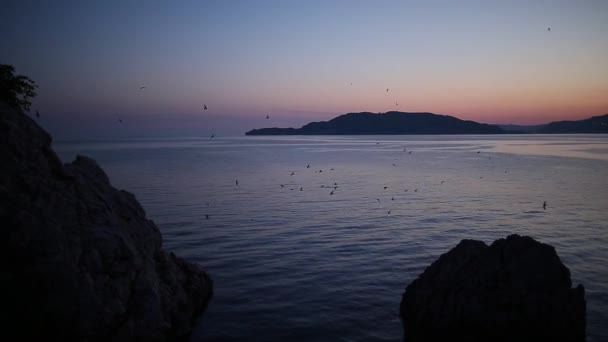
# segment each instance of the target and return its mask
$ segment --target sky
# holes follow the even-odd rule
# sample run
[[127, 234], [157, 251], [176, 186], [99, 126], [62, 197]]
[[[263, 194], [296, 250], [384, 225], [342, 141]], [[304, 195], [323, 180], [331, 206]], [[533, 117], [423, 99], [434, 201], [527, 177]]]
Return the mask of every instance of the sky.
[[58, 139], [173, 136], [240, 135], [254, 127], [298, 127], [310, 121], [327, 120], [347, 112], [385, 112], [391, 110], [440, 113], [485, 123], [536, 124], [559, 120], [575, 120], [608, 113], [608, 1], [516, 1], [388, 1], [291, 1], [287, 0], [211, 1], [53, 1], [1, 0], [0, 13], [0, 63], [13, 64], [19, 73], [31, 77], [39, 86], [32, 108], [41, 112], [40, 123]]

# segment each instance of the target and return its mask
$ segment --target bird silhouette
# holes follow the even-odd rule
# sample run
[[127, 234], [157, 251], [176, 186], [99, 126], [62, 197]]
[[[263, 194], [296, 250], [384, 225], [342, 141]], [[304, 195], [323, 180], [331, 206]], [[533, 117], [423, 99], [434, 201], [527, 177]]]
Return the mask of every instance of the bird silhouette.
[[295, 173], [296, 172], [291, 172], [290, 176], [293, 176]]
[[300, 191], [303, 191], [303, 187], [302, 188], [301, 186]]
[[235, 183], [238, 188], [239, 184], [238, 180], [239, 179], [235, 180]]
[[388, 210], [387, 214], [388, 213], [389, 216], [391, 214], [391, 210]]
[[545, 200], [543, 203], [543, 209], [546, 210], [547, 204], [547, 203]]
[[393, 163], [392, 166], [396, 167], [396, 164]]
[[389, 186], [384, 186], [384, 190], [386, 190], [388, 187]]
[[446, 181], [444, 181], [442, 179], [441, 184], [442, 184]]
[[266, 115], [266, 119], [269, 119], [269, 115]]
[[213, 133], [210, 137], [210, 139], [213, 139], [214, 138], [214, 134]]
[[40, 118], [40, 115], [38, 110], [36, 110], [36, 117], [39, 118]]
[[378, 198], [376, 198], [377, 202], [379, 203], [382, 201]]
[[310, 164], [309, 165], [308, 163], [307, 168], [310, 168]]
[[142, 90], [148, 88], [145, 86], [140, 86], [140, 88], [138, 89]]
[[386, 92], [390, 91], [389, 90], [389, 88], [386, 88]]
[[209, 218], [209, 216], [207, 213], [205, 216], [206, 220], [210, 219]]
[[552, 31], [551, 30], [550, 26], [548, 29], [547, 27], [548, 32]]
[[123, 123], [122, 119], [118, 119], [118, 121], [121, 125]]
[[412, 154], [412, 151], [409, 151], [408, 154]]
[[334, 195], [334, 191], [336, 190], [332, 190], [330, 193], [330, 195]]
[[395, 105], [396, 106], [398, 106], [398, 102], [396, 100]]
[[205, 103], [204, 108], [204, 110], [207, 110], [208, 109]]

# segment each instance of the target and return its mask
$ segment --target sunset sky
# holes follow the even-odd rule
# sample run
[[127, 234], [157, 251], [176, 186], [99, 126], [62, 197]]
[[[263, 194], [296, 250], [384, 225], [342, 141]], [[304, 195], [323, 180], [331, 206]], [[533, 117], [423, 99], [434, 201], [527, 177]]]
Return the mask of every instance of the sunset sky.
[[489, 123], [533, 124], [566, 119], [577, 119], [608, 113], [608, 1], [253, 1], [8, 1], [0, 4], [0, 63], [8, 63], [37, 82], [39, 95], [32, 106], [43, 114], [41, 121], [57, 138], [199, 135], [217, 134], [241, 135], [251, 128], [299, 126], [312, 120], [326, 120], [347, 112], [428, 111]]

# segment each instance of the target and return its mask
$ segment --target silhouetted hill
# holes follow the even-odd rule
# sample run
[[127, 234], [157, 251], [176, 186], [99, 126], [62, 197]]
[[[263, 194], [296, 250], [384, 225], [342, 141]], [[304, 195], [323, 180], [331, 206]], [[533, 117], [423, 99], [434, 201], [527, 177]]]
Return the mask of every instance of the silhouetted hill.
[[588, 119], [573, 121], [560, 121], [554, 122], [541, 126], [535, 133], [552, 134], [556, 134], [561, 133], [565, 134], [570, 133], [608, 133], [608, 114], [600, 116], [595, 116]]
[[366, 112], [345, 114], [328, 121], [309, 123], [298, 129], [290, 128], [269, 128], [255, 129], [245, 133], [247, 135], [365, 135], [388, 134], [495, 134], [506, 133], [497, 126], [462, 120], [451, 116], [428, 113], [410, 113], [393, 111], [388, 113], [377, 114]]

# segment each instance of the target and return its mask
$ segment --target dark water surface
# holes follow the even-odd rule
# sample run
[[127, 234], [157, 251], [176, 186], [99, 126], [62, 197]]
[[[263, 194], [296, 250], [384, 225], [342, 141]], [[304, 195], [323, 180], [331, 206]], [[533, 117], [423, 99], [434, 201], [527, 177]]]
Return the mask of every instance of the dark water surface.
[[[214, 280], [215, 293], [209, 308], [193, 333], [193, 340], [342, 341], [401, 340], [402, 331], [398, 310], [403, 289], [433, 261], [466, 237], [489, 242], [513, 233], [524, 234], [555, 246], [563, 262], [571, 269], [573, 282], [585, 284], [588, 309], [588, 341], [608, 341], [608, 136], [595, 135], [518, 135], [512, 136], [367, 136], [197, 138], [92, 142], [59, 142], [54, 145], [66, 162], [79, 153], [94, 157], [108, 173], [114, 186], [134, 193], [164, 234], [164, 247], [202, 265]], [[542, 207], [543, 200], [549, 202], [546, 212]]]

